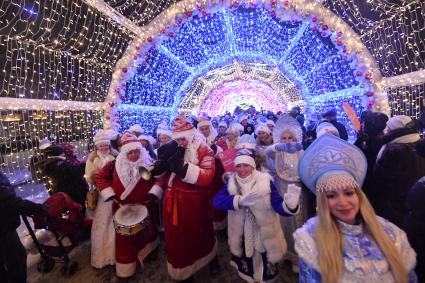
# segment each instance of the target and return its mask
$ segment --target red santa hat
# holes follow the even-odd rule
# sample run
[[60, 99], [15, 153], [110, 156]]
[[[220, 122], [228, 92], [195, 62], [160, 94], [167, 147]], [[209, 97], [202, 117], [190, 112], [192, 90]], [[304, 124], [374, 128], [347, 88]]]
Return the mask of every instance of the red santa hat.
[[183, 115], [178, 115], [175, 119], [173, 123], [173, 126], [172, 139], [176, 139], [185, 137], [188, 141], [191, 139], [195, 132], [193, 125], [189, 122], [187, 117]]
[[147, 135], [143, 134], [139, 136], [138, 138], [139, 140], [143, 140], [150, 141], [148, 142], [152, 145], [154, 145], [156, 142], [155, 138], [149, 135]]
[[204, 117], [202, 117], [201, 119], [200, 117], [198, 124], [197, 123], [197, 128], [199, 131], [200, 127], [205, 126], [210, 126], [210, 127], [212, 126], [211, 122], [208, 118]]
[[123, 136], [121, 138], [121, 144], [120, 153], [127, 153], [133, 150], [137, 149], [142, 150], [143, 148], [140, 142], [136, 136], [127, 132], [125, 132]]
[[162, 122], [164, 123], [159, 124], [156, 132], [158, 137], [160, 136], [158, 135], [165, 135], [171, 138], [172, 136], [172, 132], [171, 132], [166, 124], [166, 123]]

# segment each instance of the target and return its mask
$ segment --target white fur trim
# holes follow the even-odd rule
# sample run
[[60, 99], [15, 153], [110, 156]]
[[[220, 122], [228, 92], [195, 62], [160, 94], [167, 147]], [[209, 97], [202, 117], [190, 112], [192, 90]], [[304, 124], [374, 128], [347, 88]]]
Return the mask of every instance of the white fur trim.
[[233, 206], [235, 210], [239, 210], [240, 209], [239, 205], [240, 195], [235, 195], [233, 199]]
[[261, 131], [267, 133], [269, 136], [271, 133], [271, 132], [269, 128], [266, 124], [259, 124], [255, 130], [255, 133], [258, 137], [258, 133]]
[[128, 278], [132, 276], [136, 273], [136, 269], [137, 265], [136, 261], [134, 262], [125, 264], [123, 263], [116, 262], [116, 275], [121, 278]]
[[293, 237], [295, 242], [295, 250], [299, 256], [301, 258], [309, 265], [318, 272], [320, 272], [320, 266], [318, 260], [318, 250], [316, 244], [315, 239], [311, 237], [307, 230], [307, 226], [306, 223], [303, 227], [299, 228], [293, 233]]
[[185, 131], [173, 132], [172, 133], [172, 139], [176, 139], [185, 137], [186, 139], [190, 141], [195, 132], [195, 129], [193, 128]]
[[[259, 234], [261, 242], [266, 252], [268, 261], [275, 263], [279, 262], [283, 257], [287, 248], [280, 221], [280, 216], [272, 209], [270, 198], [270, 183], [272, 179], [269, 174], [255, 171], [253, 178], [256, 178], [256, 184], [251, 188], [246, 188], [246, 190], [258, 192], [259, 198], [250, 209], [255, 218], [257, 228], [254, 232]], [[246, 215], [244, 210], [238, 210], [236, 211], [228, 210], [228, 242], [231, 253], [237, 256], [241, 256], [245, 248], [242, 239], [244, 235], [244, 224]], [[229, 179], [228, 190], [230, 195], [238, 196], [239, 194], [235, 182], [235, 177], [233, 176]], [[247, 193], [241, 184], [242, 195]]]
[[121, 145], [120, 152], [121, 153], [127, 154], [128, 152], [133, 150], [138, 149], [142, 150], [143, 147], [142, 146], [139, 140], [136, 141], [127, 143], [122, 146]]
[[255, 159], [247, 155], [239, 155], [241, 156], [237, 156], [234, 160], [234, 166], [237, 166], [239, 164], [245, 164], [249, 165], [255, 169], [256, 168]]
[[183, 179], [183, 183], [184, 182], [191, 184], [195, 184], [197, 181], [200, 174], [200, 170], [199, 166], [195, 165], [191, 163], [188, 163], [188, 169], [186, 175]]
[[110, 145], [110, 140], [106, 139], [102, 140], [98, 140], [94, 142], [96, 143], [93, 143], [97, 146], [98, 145], [105, 144]]
[[188, 278], [194, 274], [199, 270], [205, 266], [215, 258], [217, 254], [218, 246], [217, 240], [215, 240], [215, 242], [214, 246], [209, 254], [208, 254], [204, 257], [195, 261], [192, 265], [184, 267], [185, 268], [174, 268], [168, 261], [167, 264], [168, 272], [172, 279], [180, 281]]
[[103, 198], [104, 199], [106, 200], [110, 198], [111, 197], [115, 196], [115, 192], [113, 191], [112, 187], [108, 187], [100, 191]]
[[297, 215], [300, 211], [300, 205], [298, 205], [296, 211], [294, 212], [291, 211], [287, 206], [284, 200], [282, 203], [282, 206], [285, 213], [292, 215]]
[[200, 128], [200, 127], [205, 126], [211, 126], [211, 122], [209, 121], [202, 121], [198, 123], [197, 126], [198, 131]]
[[249, 149], [254, 150], [256, 145], [248, 142], [246, 143], [239, 143], [236, 145], [236, 149]]
[[132, 125], [128, 130], [129, 131], [135, 133], [133, 132], [138, 132], [140, 134], [144, 132], [143, 128], [138, 124], [134, 124], [136, 125]]
[[156, 196], [161, 200], [163, 196], [163, 189], [159, 186], [155, 184], [154, 184], [150, 190], [149, 192], [150, 194], [154, 194]]
[[159, 246], [160, 242], [158, 236], [156, 239], [151, 242], [147, 244], [146, 244], [144, 248], [138, 252], [138, 258], [142, 266], [143, 266], [143, 260], [153, 251]]
[[165, 135], [171, 138], [172, 138], [172, 132], [170, 130], [162, 129], [158, 129], [157, 131], [157, 135], [159, 138], [159, 135]]

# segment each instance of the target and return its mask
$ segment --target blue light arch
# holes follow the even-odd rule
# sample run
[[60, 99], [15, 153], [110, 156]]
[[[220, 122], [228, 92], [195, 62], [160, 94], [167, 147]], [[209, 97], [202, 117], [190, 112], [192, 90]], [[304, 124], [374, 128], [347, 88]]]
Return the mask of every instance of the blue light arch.
[[[354, 131], [344, 113], [340, 111], [341, 100], [349, 102], [358, 112], [362, 112], [362, 93], [349, 62], [341, 59], [341, 55], [329, 37], [323, 37], [319, 31], [312, 29], [307, 21], [285, 21], [273, 16], [264, 9], [240, 7], [234, 10], [222, 10], [208, 17], [193, 16], [191, 20], [185, 23], [174, 36], [157, 45], [147, 54], [146, 63], [138, 68], [133, 78], [127, 82], [125, 98], [120, 112], [121, 128], [125, 128], [137, 122], [143, 124], [149, 133], [161, 120], [169, 121], [181, 102], [186, 90], [194, 80], [213, 68], [227, 64], [233, 60], [252, 62], [263, 62], [278, 67], [283, 74], [298, 84], [302, 96], [312, 110], [320, 113], [330, 108], [336, 108], [341, 120], [348, 126], [350, 134], [354, 136]], [[144, 105], [143, 112], [130, 110], [132, 105]]]

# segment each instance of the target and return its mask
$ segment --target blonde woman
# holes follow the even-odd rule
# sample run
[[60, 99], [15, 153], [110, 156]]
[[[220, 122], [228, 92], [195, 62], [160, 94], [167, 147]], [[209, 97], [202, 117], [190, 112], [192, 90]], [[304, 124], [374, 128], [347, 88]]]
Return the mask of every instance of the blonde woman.
[[[115, 264], [115, 233], [112, 220], [112, 202], [106, 202], [99, 193], [97, 205], [95, 209], [91, 233], [91, 263], [94, 268], [102, 268], [106, 266]], [[116, 152], [111, 149], [109, 137], [104, 130], [99, 130], [94, 137], [95, 151], [91, 152], [86, 163], [85, 173], [86, 179], [92, 186], [91, 190], [95, 189], [95, 175], [106, 163], [115, 159], [114, 155], [111, 153]]]
[[294, 232], [295, 246], [300, 258], [300, 282], [324, 282], [328, 283], [345, 282], [367, 282], [398, 283], [417, 282], [416, 276], [413, 270], [416, 263], [416, 256], [408, 241], [404, 232], [393, 224], [377, 216], [361, 188], [366, 173], [367, 165], [366, 159], [361, 151], [356, 147], [339, 138], [329, 134], [325, 134], [316, 140], [304, 154], [299, 163], [299, 170], [301, 179], [309, 189], [317, 195], [317, 216], [311, 219], [301, 228]]
[[[275, 185], [282, 197], [286, 193], [290, 185], [294, 185], [302, 187], [298, 173], [298, 162], [303, 153], [302, 144], [302, 130], [298, 121], [288, 115], [282, 115], [278, 120], [275, 125], [273, 133], [273, 138], [276, 143], [266, 149], [266, 166], [269, 173], [273, 176]], [[303, 225], [307, 219], [309, 209], [308, 204], [307, 189], [303, 188], [300, 203], [300, 213], [294, 217], [281, 217], [281, 223], [288, 246], [287, 252], [285, 258], [291, 262], [293, 272], [298, 272], [298, 257], [295, 251], [293, 237], [295, 230]]]
[[232, 124], [226, 131], [226, 137], [221, 138], [217, 141], [217, 145], [221, 147], [224, 150], [235, 148], [238, 143], [241, 132], [241, 125], [239, 124]]

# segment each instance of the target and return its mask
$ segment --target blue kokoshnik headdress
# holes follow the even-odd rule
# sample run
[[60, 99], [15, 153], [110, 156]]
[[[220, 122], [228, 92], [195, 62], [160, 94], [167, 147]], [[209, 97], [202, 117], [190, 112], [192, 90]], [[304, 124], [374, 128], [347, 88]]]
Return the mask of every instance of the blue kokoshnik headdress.
[[321, 191], [337, 190], [347, 187], [361, 187], [365, 178], [367, 169], [367, 162], [366, 158], [361, 150], [355, 146], [331, 134], [324, 134], [311, 144], [301, 157], [298, 166], [299, 175], [304, 184], [314, 193]]

